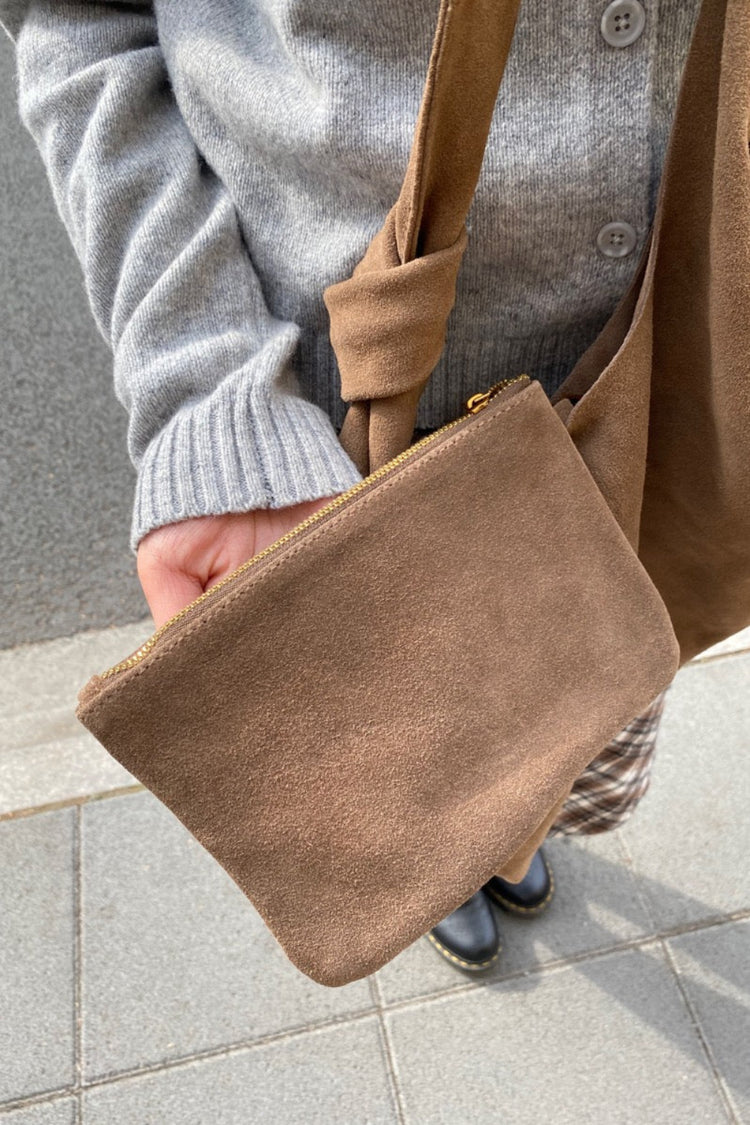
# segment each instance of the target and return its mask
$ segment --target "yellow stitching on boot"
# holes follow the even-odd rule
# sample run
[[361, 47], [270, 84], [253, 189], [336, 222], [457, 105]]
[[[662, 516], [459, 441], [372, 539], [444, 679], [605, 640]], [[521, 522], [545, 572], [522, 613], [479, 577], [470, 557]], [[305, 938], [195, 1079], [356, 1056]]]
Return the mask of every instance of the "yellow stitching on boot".
[[497, 951], [489, 960], [479, 963], [473, 963], [467, 962], [459, 958], [452, 953], [444, 946], [429, 932], [426, 936], [440, 951], [443, 956], [462, 967], [469, 970], [475, 971], [486, 967], [493, 963], [498, 957], [503, 947], [499, 947]]
[[540, 912], [549, 902], [552, 897], [555, 890], [555, 885], [554, 874], [545, 861], [545, 865], [550, 881], [550, 887], [548, 893], [542, 901], [534, 906], [530, 907], [526, 907], [515, 904], [504, 898], [490, 886], [486, 888], [491, 897], [499, 904], [510, 911], [515, 913], [532, 914]]

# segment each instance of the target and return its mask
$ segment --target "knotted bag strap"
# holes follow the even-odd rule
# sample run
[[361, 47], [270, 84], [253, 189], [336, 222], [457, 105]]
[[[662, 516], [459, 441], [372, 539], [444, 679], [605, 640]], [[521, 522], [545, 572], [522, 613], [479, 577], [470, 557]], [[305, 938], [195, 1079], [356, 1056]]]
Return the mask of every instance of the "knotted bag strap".
[[365, 476], [407, 448], [412, 440], [419, 398], [443, 350], [447, 320], [455, 301], [456, 280], [467, 241], [466, 220], [480, 172], [496, 99], [514, 32], [520, 0], [441, 0], [426, 82], [406, 174], [397, 200], [350, 278], [327, 288], [323, 295], [330, 318], [330, 336], [340, 369], [342, 398], [350, 403], [340, 435], [342, 444]]

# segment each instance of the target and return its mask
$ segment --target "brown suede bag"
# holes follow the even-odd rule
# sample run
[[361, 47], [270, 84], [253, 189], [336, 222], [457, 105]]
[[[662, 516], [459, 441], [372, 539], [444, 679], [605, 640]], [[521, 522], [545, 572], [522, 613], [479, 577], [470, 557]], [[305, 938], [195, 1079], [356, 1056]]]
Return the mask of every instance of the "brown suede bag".
[[628, 295], [551, 403], [537, 382], [514, 371], [471, 401], [466, 415], [411, 446], [417, 401], [442, 348], [466, 234], [465, 227], [519, 0], [442, 0], [415, 139], [402, 193], [353, 276], [324, 293], [349, 412], [340, 439], [368, 476], [181, 611], [135, 653], [81, 688], [77, 716], [104, 746], [170, 808], [248, 895], [296, 966], [321, 983], [339, 985], [372, 972], [465, 900], [495, 872], [519, 879], [579, 773], [610, 739], [669, 683], [680, 662], [750, 622], [750, 208], [748, 172], [750, 9], [745, 0], [706, 0], [688, 61], [650, 245]]

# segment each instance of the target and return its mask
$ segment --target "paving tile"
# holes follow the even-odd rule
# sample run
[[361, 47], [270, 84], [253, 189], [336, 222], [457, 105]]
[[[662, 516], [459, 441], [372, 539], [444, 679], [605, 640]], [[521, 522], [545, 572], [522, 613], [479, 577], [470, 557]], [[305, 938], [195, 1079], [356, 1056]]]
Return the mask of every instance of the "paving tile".
[[668, 695], [654, 762], [652, 786], [635, 815], [621, 830], [657, 922], [667, 927], [750, 907], [750, 821], [746, 815], [750, 802], [750, 654], [683, 668]]
[[309, 1033], [293, 1039], [163, 1071], [151, 1076], [119, 1081], [87, 1092], [84, 1104], [84, 1125], [164, 1125], [168, 1122], [184, 1125], [250, 1125], [394, 1125], [397, 1120], [392, 1103], [375, 1019], [367, 1019], [344, 1027]]
[[88, 1078], [176, 1057], [371, 1008], [369, 985], [364, 980], [340, 989], [328, 989], [307, 979], [290, 964], [244, 895], [171, 813], [148, 792], [90, 804], [84, 808], [83, 899], [84, 1067]]
[[74, 1098], [68, 1097], [53, 1102], [43, 1103], [0, 1115], [0, 1122], [4, 1125], [75, 1125], [76, 1105]]
[[0, 1047], [0, 1101], [10, 1101], [27, 1095], [66, 1086], [74, 1080], [74, 963], [73, 853], [75, 810], [63, 810], [0, 824]]
[[750, 921], [743, 921], [686, 934], [670, 941], [679, 972], [720, 1071], [726, 1083], [737, 1113], [743, 1121], [750, 1122]]
[[[75, 704], [77, 691], [89, 677], [128, 655], [153, 632], [153, 622], [149, 618], [128, 626], [79, 633], [73, 636], [35, 644], [23, 645], [0, 651], [0, 716], [6, 724], [11, 719], [17, 721], [23, 736], [38, 729], [46, 733], [52, 724], [53, 735], [44, 734], [40, 741], [74, 732], [80, 725], [74, 717], [70, 724], [70, 706]], [[27, 719], [28, 727], [21, 724], [22, 719]]]
[[0, 746], [0, 814], [133, 784], [135, 780], [110, 756], [74, 716], [78, 691], [88, 678], [133, 651], [151, 633], [153, 624], [150, 620], [133, 625], [87, 633], [38, 644], [21, 646], [0, 652], [0, 722], [3, 731]]
[[660, 952], [639, 950], [593, 959], [565, 969], [495, 984], [388, 1013], [397, 1071], [410, 1125], [485, 1125], [539, 1125], [540, 1121], [563, 1125], [686, 1125], [718, 1125], [726, 1119], [714, 1081], [674, 980]]
[[50, 742], [40, 746], [6, 749], [0, 752], [0, 814], [46, 805], [51, 803], [137, 784], [136, 780], [98, 744], [88, 732], [83, 731], [81, 735]]
[[[498, 979], [508, 974], [586, 951], [604, 949], [649, 932], [649, 920], [642, 906], [632, 874], [624, 859], [616, 833], [586, 838], [555, 838], [544, 846], [554, 873], [556, 888], [554, 897], [546, 911], [537, 917], [523, 918], [498, 910], [497, 915], [503, 946], [500, 958], [487, 974], [487, 979]], [[478, 979], [451, 966], [425, 939], [421, 939], [378, 973], [383, 1000], [388, 1003], [464, 985], [468, 979]]]

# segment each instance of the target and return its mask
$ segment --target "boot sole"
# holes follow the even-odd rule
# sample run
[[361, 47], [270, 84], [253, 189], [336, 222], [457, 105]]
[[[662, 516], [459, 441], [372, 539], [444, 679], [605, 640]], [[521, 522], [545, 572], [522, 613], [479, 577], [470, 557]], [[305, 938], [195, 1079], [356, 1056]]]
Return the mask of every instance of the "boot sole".
[[545, 898], [533, 906], [524, 907], [506, 899], [488, 885], [483, 888], [488, 896], [503, 909], [520, 915], [531, 916], [541, 913], [547, 908], [555, 892], [555, 882], [553, 872], [544, 862], [550, 881], [550, 886]]
[[484, 970], [495, 962], [502, 951], [502, 946], [499, 947], [497, 951], [490, 959], [480, 962], [469, 962], [460, 958], [441, 943], [429, 932], [426, 936], [440, 954], [452, 963], [455, 964], [468, 971], [476, 972]]

